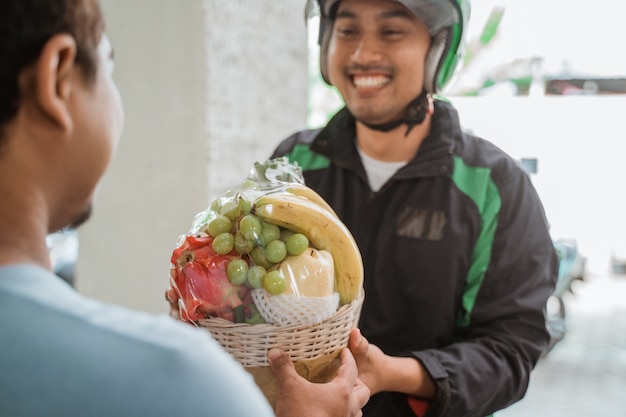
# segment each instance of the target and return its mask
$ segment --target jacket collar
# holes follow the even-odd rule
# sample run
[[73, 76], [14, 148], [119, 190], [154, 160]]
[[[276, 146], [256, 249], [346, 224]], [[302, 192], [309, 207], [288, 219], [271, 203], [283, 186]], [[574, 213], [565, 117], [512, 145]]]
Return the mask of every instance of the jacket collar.
[[[462, 139], [461, 130], [457, 112], [451, 104], [441, 100], [435, 100], [435, 110], [432, 121], [430, 133], [424, 140], [417, 153], [411, 161], [396, 174], [396, 178], [404, 178], [428, 175], [446, 175], [452, 172], [452, 155], [456, 146]], [[325, 127], [320, 130], [312, 145], [312, 150], [328, 157], [338, 166], [364, 174], [363, 168], [356, 147], [356, 140], [355, 119], [345, 106], [332, 117]]]

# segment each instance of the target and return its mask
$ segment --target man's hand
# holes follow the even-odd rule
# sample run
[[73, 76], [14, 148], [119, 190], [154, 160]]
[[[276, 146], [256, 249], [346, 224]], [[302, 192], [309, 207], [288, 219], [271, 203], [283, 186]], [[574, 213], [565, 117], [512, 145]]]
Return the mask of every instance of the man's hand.
[[289, 357], [283, 352], [277, 349], [272, 349], [268, 354], [270, 365], [279, 385], [279, 394], [276, 405], [276, 417], [358, 417], [362, 416], [361, 408], [366, 404], [370, 396], [370, 392], [366, 385], [358, 378], [355, 360], [348, 349], [343, 350], [340, 357], [341, 363], [336, 376], [332, 381], [323, 384], [309, 382], [297, 373]]
[[386, 356], [381, 349], [374, 345], [369, 343], [367, 339], [363, 337], [358, 329], [352, 329], [349, 341], [349, 347], [354, 357], [358, 367], [358, 374], [361, 381], [371, 390], [371, 396], [386, 389], [380, 383], [384, 384], [384, 376], [380, 373], [385, 371], [385, 362]]
[[427, 400], [434, 398], [436, 394], [436, 385], [421, 363], [412, 357], [395, 357], [386, 355], [382, 350], [363, 337], [358, 329], [353, 329], [350, 334], [349, 347], [357, 363], [359, 379], [370, 389], [372, 395], [384, 391], [401, 392]]

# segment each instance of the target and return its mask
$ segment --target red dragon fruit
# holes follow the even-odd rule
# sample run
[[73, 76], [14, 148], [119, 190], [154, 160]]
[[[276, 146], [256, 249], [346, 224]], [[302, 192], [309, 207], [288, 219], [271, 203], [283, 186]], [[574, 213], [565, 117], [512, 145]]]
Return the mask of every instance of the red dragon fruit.
[[208, 317], [220, 317], [233, 322], [242, 320], [236, 320], [236, 313], [243, 313], [243, 318], [252, 316], [255, 310], [250, 294], [249, 288], [244, 285], [233, 285], [227, 277], [226, 266], [230, 260], [237, 258], [237, 254], [220, 255], [215, 253], [212, 247], [213, 237], [199, 237], [188, 235], [174, 251], [171, 258], [170, 279], [172, 285], [179, 293], [181, 317], [185, 320], [192, 321]]

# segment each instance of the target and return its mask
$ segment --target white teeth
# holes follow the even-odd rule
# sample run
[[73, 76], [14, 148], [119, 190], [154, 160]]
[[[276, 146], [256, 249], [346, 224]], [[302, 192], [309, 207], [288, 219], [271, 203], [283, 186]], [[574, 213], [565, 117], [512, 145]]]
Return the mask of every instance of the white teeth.
[[382, 76], [354, 76], [353, 79], [354, 85], [358, 88], [379, 88], [385, 86], [389, 82], [389, 78]]

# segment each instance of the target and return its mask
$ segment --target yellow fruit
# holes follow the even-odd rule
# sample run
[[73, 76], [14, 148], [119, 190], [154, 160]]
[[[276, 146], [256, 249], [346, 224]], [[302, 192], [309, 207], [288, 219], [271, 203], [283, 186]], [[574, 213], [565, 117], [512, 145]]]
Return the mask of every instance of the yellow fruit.
[[285, 193], [262, 196], [254, 203], [253, 210], [254, 214], [265, 221], [307, 236], [310, 242], [316, 249], [329, 251], [334, 261], [335, 269], [335, 287], [340, 296], [340, 304], [346, 304], [356, 299], [363, 285], [363, 265], [361, 255], [357, 245], [352, 235], [344, 224], [332, 213], [318, 204], [306, 198]]
[[336, 216], [335, 212], [329, 204], [315, 191], [306, 185], [294, 183], [287, 188], [287, 191], [291, 193], [299, 196], [304, 197], [318, 204]]
[[309, 248], [301, 254], [294, 256], [288, 256], [280, 265], [280, 270], [287, 280], [287, 287], [284, 294], [292, 294], [301, 297], [326, 297], [334, 294], [334, 264], [332, 256], [328, 251]]

